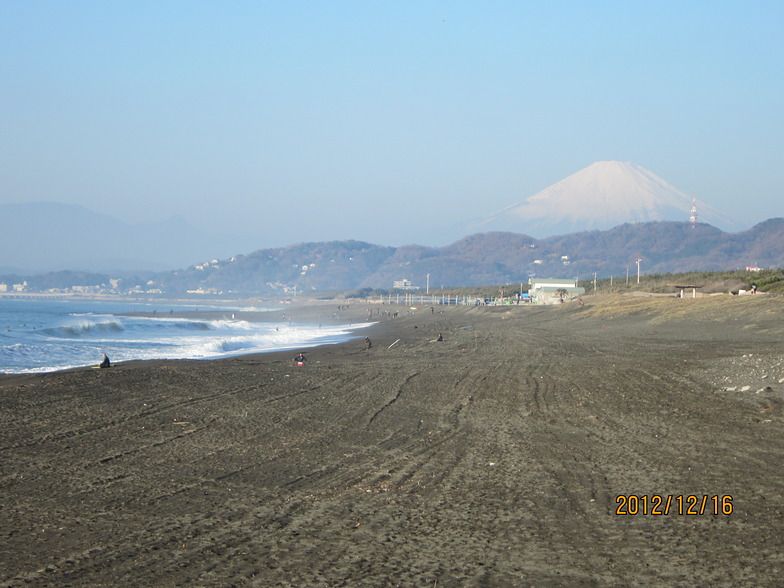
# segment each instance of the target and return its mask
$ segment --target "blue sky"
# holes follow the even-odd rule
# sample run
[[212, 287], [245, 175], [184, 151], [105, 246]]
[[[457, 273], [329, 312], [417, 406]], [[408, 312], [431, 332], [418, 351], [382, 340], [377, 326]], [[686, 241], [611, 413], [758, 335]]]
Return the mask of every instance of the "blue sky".
[[180, 215], [201, 229], [251, 236], [260, 248], [305, 241], [353, 238], [388, 245], [415, 243], [440, 246], [460, 237], [464, 222], [496, 212], [599, 160], [632, 161], [747, 225], [784, 213], [781, 204], [784, 163], [784, 2], [668, 1], [363, 2], [37, 1], [0, 2], [0, 204], [43, 200], [77, 204], [136, 223]]

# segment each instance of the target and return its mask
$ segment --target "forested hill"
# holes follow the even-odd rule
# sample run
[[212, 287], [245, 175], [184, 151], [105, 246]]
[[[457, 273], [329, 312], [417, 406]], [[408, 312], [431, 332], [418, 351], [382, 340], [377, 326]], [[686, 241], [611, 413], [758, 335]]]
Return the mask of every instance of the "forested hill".
[[591, 231], [540, 239], [514, 233], [494, 232], [471, 235], [444, 247], [403, 246], [395, 248], [356, 241], [339, 241], [298, 244], [276, 249], [266, 249], [224, 260], [203, 263], [178, 271], [158, 274], [155, 281], [170, 294], [199, 288], [206, 291], [272, 294], [354, 289], [366, 287], [391, 289], [395, 280], [407, 279], [424, 289], [429, 278], [430, 287], [463, 286], [527, 282], [530, 276], [547, 277], [605, 277], [636, 274], [638, 258], [644, 273], [658, 273], [736, 269], [749, 266], [780, 267], [784, 264], [784, 218], [768, 219], [744, 232], [725, 233], [710, 225], [673, 222], [653, 222], [621, 225], [606, 231]]

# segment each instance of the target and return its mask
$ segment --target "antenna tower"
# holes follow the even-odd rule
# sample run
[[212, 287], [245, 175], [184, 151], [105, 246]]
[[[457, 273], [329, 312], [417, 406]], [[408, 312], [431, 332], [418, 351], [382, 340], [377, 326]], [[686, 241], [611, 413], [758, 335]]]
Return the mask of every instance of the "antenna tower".
[[693, 198], [691, 210], [690, 221], [692, 228], [696, 227], [697, 221], [697, 213], [696, 198]]

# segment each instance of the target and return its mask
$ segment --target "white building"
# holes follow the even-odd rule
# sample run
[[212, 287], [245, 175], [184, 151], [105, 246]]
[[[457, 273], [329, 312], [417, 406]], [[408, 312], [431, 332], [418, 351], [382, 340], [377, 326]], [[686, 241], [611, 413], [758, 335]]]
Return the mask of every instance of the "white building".
[[398, 280], [393, 282], [393, 288], [403, 290], [418, 290], [419, 288], [418, 286], [414, 286], [410, 281], [406, 279]]
[[531, 278], [529, 281], [529, 295], [534, 303], [543, 304], [555, 304], [581, 295], [585, 293], [585, 289], [577, 286], [577, 279], [547, 279]]

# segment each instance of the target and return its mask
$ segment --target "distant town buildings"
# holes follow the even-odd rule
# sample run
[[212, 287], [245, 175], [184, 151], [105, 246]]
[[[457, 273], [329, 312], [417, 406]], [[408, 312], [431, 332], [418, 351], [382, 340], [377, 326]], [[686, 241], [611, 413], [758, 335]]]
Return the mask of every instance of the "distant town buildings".
[[70, 288], [71, 292], [82, 294], [98, 294], [101, 290], [101, 286], [97, 285], [87, 286], [79, 285], [75, 285]]
[[32, 286], [26, 281], [14, 284], [0, 283], [0, 294], [12, 295], [17, 294], [54, 294], [58, 295], [65, 294], [88, 295], [119, 295], [154, 294], [165, 294], [164, 290], [152, 280], [147, 281], [146, 284], [128, 285], [123, 285], [121, 278], [108, 279], [108, 283], [92, 284], [74, 284], [43, 288]]
[[266, 284], [268, 288], [276, 292], [277, 294], [281, 292], [285, 294], [296, 295], [297, 289], [296, 284], [293, 285], [291, 284], [280, 282], [267, 282]]
[[193, 266], [196, 269], [202, 271], [210, 267], [217, 269], [221, 268], [219, 259], [212, 259], [201, 264]]

